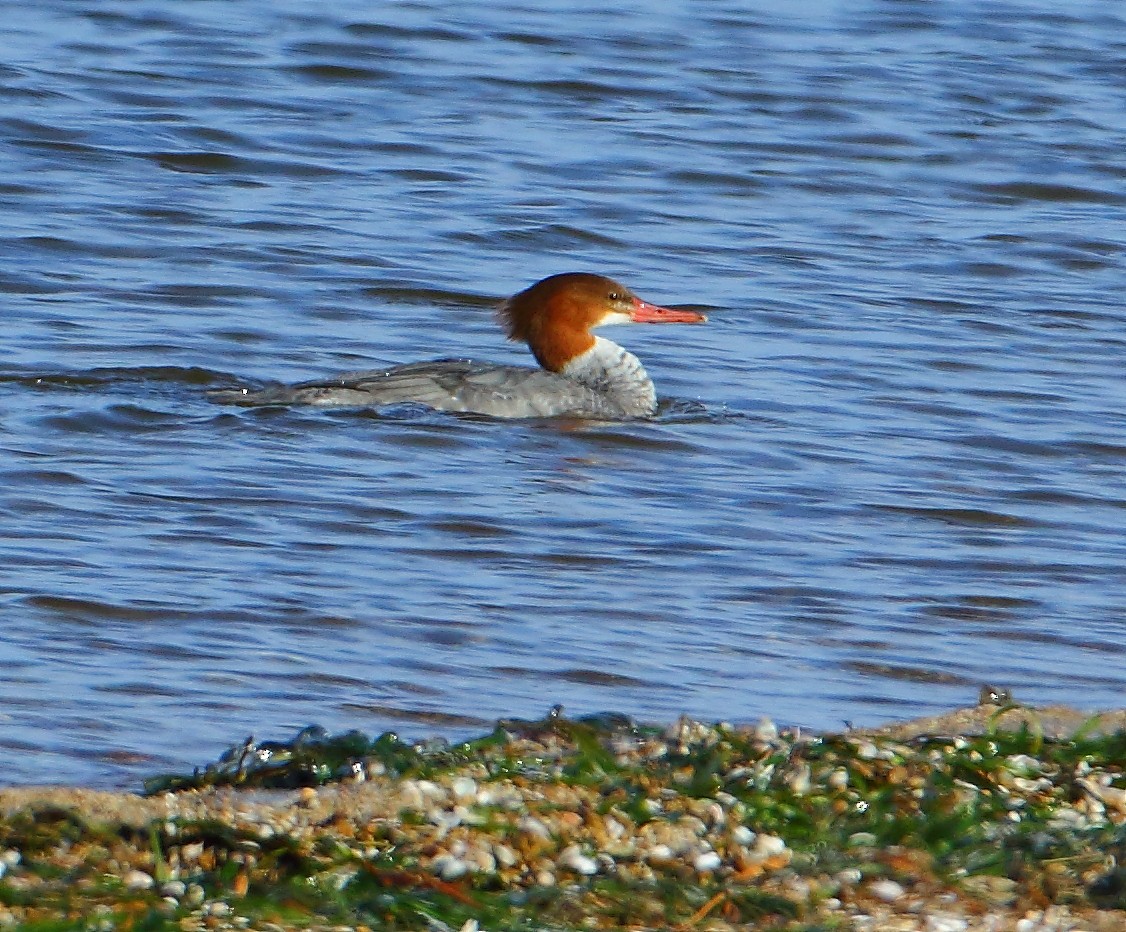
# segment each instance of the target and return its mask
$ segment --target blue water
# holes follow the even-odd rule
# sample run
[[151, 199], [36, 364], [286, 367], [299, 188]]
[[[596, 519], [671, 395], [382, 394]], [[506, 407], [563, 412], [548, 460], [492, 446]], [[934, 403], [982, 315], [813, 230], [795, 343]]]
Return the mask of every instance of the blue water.
[[[0, 43], [0, 732], [7, 782], [136, 786], [141, 775], [203, 763], [243, 736], [285, 737], [306, 723], [416, 736], [477, 734], [499, 716], [616, 709], [649, 721], [694, 716], [833, 727], [929, 713], [973, 701], [982, 682], [1011, 688], [1024, 701], [1120, 707], [1126, 684], [1126, 312], [1126, 15], [1112, 3], [629, 4], [521, 3], [67, 2], [5, 6]], [[545, 275], [574, 269], [613, 274], [650, 301], [706, 310], [708, 326], [608, 330], [643, 359], [665, 401], [652, 423], [496, 422], [421, 411], [238, 410], [209, 404], [205, 389], [246, 380], [293, 380], [449, 354], [532, 364], [493, 324], [494, 303]]]

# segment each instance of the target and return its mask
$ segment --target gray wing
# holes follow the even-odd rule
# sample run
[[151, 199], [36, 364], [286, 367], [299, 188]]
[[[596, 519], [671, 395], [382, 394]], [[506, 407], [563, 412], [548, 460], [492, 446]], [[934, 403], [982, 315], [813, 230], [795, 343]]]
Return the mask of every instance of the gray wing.
[[613, 416], [602, 396], [581, 384], [547, 371], [523, 367], [478, 363], [468, 360], [439, 360], [431, 362], [413, 363], [388, 369], [346, 373], [330, 380], [317, 380], [290, 386], [274, 386], [258, 391], [228, 390], [212, 392], [209, 396], [215, 401], [245, 406], [304, 404], [328, 406], [380, 406], [401, 403], [421, 404], [438, 410], [480, 413], [503, 417], [537, 417], [572, 413], [599, 416]]

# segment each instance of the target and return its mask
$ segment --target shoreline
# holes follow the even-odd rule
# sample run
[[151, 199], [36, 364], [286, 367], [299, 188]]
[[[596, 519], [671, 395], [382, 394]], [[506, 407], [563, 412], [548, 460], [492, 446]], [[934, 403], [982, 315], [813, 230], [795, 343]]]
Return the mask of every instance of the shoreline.
[[1067, 707], [984, 706], [836, 734], [780, 730], [768, 721], [738, 729], [682, 720], [662, 728], [639, 729], [616, 720], [515, 722], [472, 743], [416, 746], [351, 734], [311, 742], [330, 768], [277, 744], [245, 748], [195, 781], [216, 784], [151, 795], [51, 786], [0, 788], [0, 925], [50, 929], [80, 916], [99, 916], [102, 926], [182, 929], [376, 928], [491, 929], [536, 927], [826, 930], [854, 929], [932, 932], [1114, 930], [1126, 926], [1126, 709], [1093, 714]]

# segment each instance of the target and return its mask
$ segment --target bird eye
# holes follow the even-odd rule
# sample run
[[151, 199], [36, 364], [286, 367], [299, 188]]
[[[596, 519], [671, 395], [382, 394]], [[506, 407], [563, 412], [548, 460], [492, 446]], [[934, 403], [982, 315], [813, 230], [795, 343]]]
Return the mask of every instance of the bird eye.
[[617, 302], [622, 300], [623, 295], [619, 292], [614, 291], [609, 293], [608, 298], [611, 302]]

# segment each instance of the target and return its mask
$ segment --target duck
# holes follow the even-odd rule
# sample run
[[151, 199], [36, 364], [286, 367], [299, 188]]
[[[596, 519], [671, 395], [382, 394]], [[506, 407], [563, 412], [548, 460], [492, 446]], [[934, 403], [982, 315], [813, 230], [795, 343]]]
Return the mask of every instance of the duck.
[[616, 343], [591, 331], [609, 325], [639, 323], [703, 323], [707, 316], [692, 310], [672, 309], [645, 302], [619, 282], [599, 274], [572, 272], [548, 276], [500, 303], [496, 315], [509, 340], [526, 343], [539, 368], [455, 358], [410, 363], [289, 385], [211, 391], [213, 402], [251, 407], [301, 405], [369, 407], [414, 403], [439, 411], [477, 414], [501, 418], [565, 417], [618, 420], [651, 418], [657, 411], [656, 388], [637, 357]]

